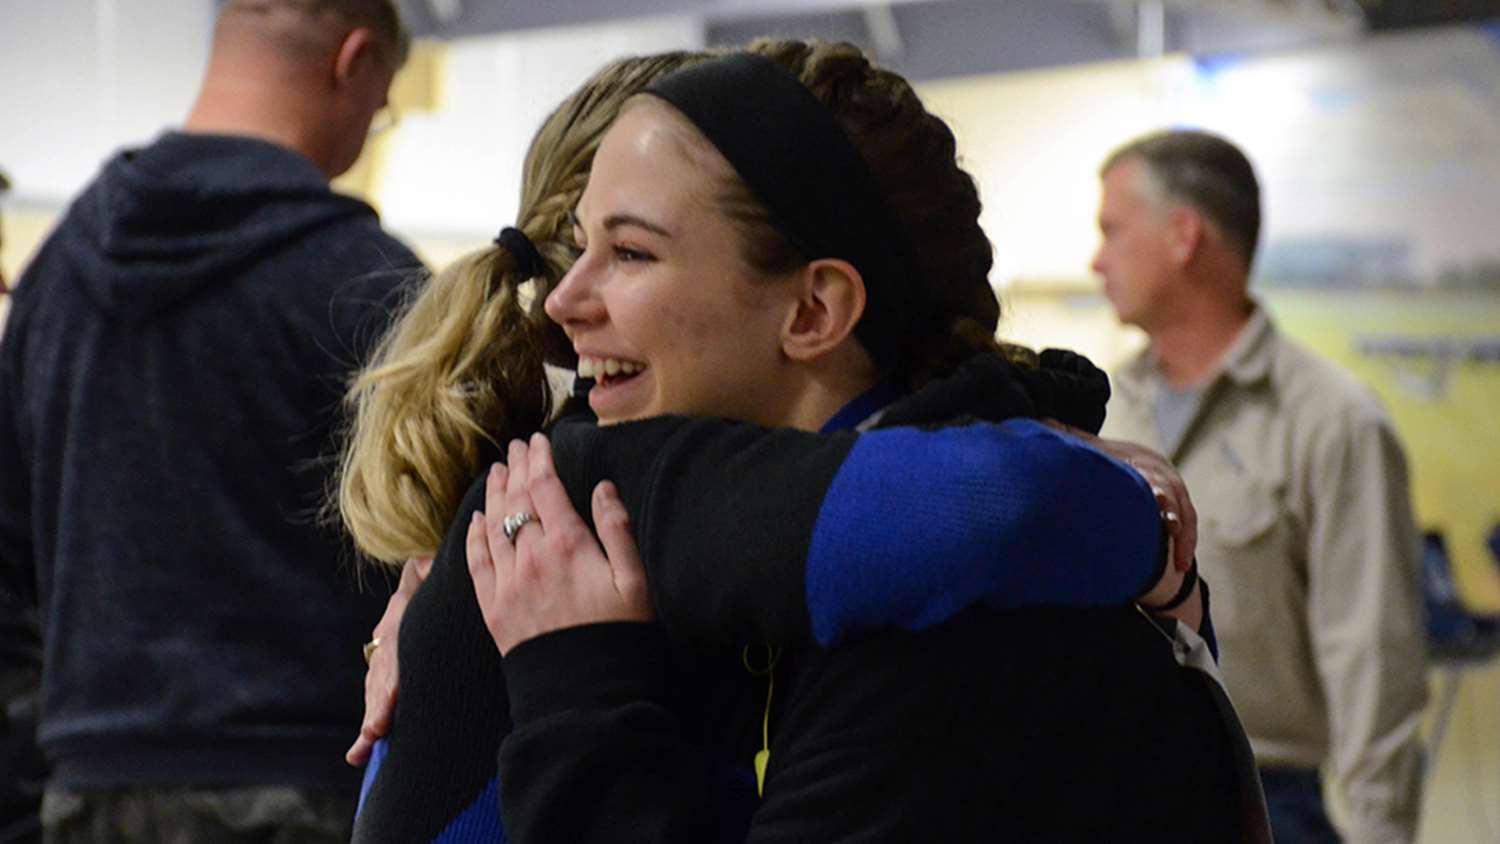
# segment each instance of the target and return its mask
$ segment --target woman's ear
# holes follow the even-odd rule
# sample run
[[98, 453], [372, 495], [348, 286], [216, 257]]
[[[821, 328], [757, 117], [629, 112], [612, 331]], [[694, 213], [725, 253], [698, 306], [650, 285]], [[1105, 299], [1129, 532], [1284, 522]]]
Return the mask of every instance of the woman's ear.
[[825, 258], [812, 261], [801, 270], [796, 282], [799, 286], [798, 298], [782, 332], [782, 350], [793, 361], [808, 362], [816, 360], [837, 348], [850, 337], [863, 314], [866, 303], [866, 290], [861, 274], [846, 260]]

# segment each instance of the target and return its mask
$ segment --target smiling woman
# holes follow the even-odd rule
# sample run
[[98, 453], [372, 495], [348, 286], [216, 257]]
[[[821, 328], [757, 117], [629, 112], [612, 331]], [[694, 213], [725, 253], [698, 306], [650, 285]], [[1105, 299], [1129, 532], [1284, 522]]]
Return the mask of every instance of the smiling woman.
[[[795, 270], [777, 277], [758, 272], [746, 262], [737, 223], [716, 210], [715, 186], [734, 177], [727, 160], [693, 140], [693, 128], [659, 101], [646, 98], [628, 107], [600, 146], [589, 183], [576, 210], [575, 238], [584, 252], [547, 299], [546, 313], [564, 328], [580, 359], [580, 376], [606, 369], [589, 395], [590, 405], [603, 424], [671, 413], [724, 416], [765, 424], [792, 424], [785, 407], [795, 393], [784, 386], [795, 368], [779, 344], [783, 321], [799, 295]], [[607, 370], [611, 360], [625, 377]], [[801, 425], [816, 428], [823, 419]]]
[[[1179, 664], [1179, 652], [1212, 662], [1192, 628], [1147, 620], [1130, 599], [1167, 603], [1184, 579], [1162, 556], [1166, 538], [1150, 486], [1160, 482], [1164, 507], [1190, 517], [1190, 505], [1159, 457], [1127, 450], [1152, 481], [1084, 442], [1021, 417], [1049, 416], [1097, 429], [1107, 388], [1098, 370], [1067, 354], [1002, 349], [992, 338], [998, 314], [973, 182], [956, 164], [952, 133], [924, 110], [908, 85], [846, 45], [770, 41], [724, 56], [627, 60], [603, 71], [551, 117], [532, 146], [516, 238], [435, 278], [398, 324], [359, 383], [340, 503], [360, 545], [388, 560], [438, 551], [429, 579], [375, 631], [400, 645], [402, 704], [358, 821], [357, 840], [409, 840], [504, 832], [513, 841], [828, 839], [992, 838], [1002, 830], [1066, 841], [1121, 834], [1158, 840], [1237, 840], [1257, 807], [1233, 766], [1236, 732], [1204, 675]], [[483, 472], [505, 439], [529, 434], [549, 418], [542, 359], [576, 360], [593, 414], [573, 402], [546, 440], [510, 444], [506, 466]], [[1108, 814], [1060, 812], [1078, 776]], [[374, 694], [363, 742], [383, 732], [390, 701]], [[702, 103], [734, 103], [733, 114], [705, 113]], [[521, 308], [521, 284], [536, 286], [530, 312]], [[1096, 609], [1017, 611], [1036, 604]]]

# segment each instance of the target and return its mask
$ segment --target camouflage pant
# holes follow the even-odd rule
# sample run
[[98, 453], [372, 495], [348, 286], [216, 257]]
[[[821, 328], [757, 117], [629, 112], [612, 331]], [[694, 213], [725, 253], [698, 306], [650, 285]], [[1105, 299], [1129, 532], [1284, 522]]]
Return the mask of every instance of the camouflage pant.
[[24, 666], [7, 666], [0, 669], [0, 844], [34, 844], [42, 839], [38, 810], [46, 773], [42, 756], [35, 742], [37, 686], [40, 672]]
[[234, 844], [346, 844], [350, 837], [355, 800], [286, 787], [254, 787], [231, 789], [149, 788], [126, 788], [77, 792], [49, 787], [44, 795], [41, 810], [45, 844], [102, 844], [106, 842], [166, 844], [195, 844], [199, 842], [224, 842]]

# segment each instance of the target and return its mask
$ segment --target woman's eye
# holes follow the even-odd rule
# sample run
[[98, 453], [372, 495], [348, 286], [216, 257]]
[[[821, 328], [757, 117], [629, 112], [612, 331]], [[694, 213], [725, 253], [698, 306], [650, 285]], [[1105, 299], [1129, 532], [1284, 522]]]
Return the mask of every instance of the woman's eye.
[[649, 253], [625, 246], [615, 246], [613, 250], [617, 260], [624, 262], [640, 262], [653, 260], [653, 256]]

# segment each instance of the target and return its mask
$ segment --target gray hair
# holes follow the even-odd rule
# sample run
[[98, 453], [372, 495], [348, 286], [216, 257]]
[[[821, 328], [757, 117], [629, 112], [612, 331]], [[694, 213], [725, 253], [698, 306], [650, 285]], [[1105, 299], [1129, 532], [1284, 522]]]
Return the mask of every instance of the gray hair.
[[1126, 143], [1108, 156], [1100, 170], [1101, 174], [1128, 160], [1142, 160], [1151, 188], [1163, 198], [1188, 205], [1200, 212], [1226, 237], [1248, 266], [1252, 263], [1258, 240], [1261, 223], [1260, 190], [1253, 166], [1241, 150], [1227, 139], [1211, 133], [1195, 130], [1166, 130], [1149, 134]]

